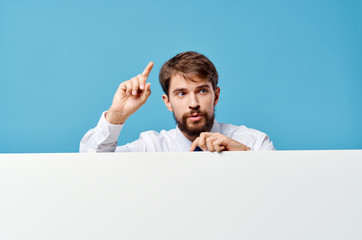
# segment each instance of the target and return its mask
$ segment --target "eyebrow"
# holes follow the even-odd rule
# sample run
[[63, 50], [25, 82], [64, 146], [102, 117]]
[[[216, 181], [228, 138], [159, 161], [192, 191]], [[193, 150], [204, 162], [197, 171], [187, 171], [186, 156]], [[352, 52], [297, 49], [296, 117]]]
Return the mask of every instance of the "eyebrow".
[[209, 88], [211, 87], [207, 84], [204, 84], [202, 85], [195, 88], [201, 89], [199, 88]]
[[181, 91], [185, 91], [187, 89], [183, 88], [178, 88], [174, 90], [173, 93], [176, 93]]

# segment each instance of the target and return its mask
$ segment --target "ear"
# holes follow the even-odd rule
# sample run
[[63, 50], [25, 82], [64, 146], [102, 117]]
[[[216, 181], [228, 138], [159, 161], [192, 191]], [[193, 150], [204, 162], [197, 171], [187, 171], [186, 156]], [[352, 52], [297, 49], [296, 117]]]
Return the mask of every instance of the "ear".
[[215, 95], [214, 106], [216, 106], [218, 102], [220, 94], [220, 87], [217, 87], [215, 91]]
[[163, 94], [162, 97], [164, 102], [166, 106], [169, 111], [173, 112], [173, 109], [168, 96], [165, 94]]

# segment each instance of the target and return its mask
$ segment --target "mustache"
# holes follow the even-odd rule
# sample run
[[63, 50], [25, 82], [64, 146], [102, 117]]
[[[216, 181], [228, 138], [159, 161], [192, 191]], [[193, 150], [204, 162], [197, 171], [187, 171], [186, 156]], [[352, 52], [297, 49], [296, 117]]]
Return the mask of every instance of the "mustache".
[[201, 116], [206, 116], [207, 115], [206, 112], [201, 111], [197, 109], [193, 110], [185, 114], [184, 113], [184, 117], [188, 117], [194, 114], [203, 115]]

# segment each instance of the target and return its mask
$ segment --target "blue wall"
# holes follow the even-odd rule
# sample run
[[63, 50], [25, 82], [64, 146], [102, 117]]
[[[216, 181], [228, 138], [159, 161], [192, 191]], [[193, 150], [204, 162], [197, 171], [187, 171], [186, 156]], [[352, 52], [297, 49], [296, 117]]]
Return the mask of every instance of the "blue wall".
[[146, 104], [127, 122], [119, 142], [123, 144], [135, 140], [141, 131], [169, 129], [176, 127], [171, 113], [165, 108], [161, 97], [162, 91], [158, 83], [158, 73], [163, 63], [179, 52], [194, 50], [206, 55], [215, 63], [220, 75], [221, 98], [215, 115], [219, 122], [243, 125], [266, 132], [279, 150], [329, 149], [362, 149], [362, 1], [324, 1], [320, 0], [296, 1], [283, 0], [277, 1], [260, 0], [256, 1], [155, 1], [30, 1], [0, 1], [0, 153], [31, 152], [77, 152], [80, 140], [87, 130], [95, 126], [102, 112], [108, 109], [118, 85], [141, 72], [151, 59], [156, 64], [149, 78], [152, 85], [152, 94]]

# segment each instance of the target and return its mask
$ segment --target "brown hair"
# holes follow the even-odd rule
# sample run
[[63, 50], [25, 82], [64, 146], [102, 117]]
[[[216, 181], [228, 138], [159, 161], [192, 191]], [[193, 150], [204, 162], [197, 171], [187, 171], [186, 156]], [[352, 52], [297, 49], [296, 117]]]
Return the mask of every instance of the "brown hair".
[[216, 69], [213, 63], [205, 56], [196, 52], [192, 51], [186, 51], [178, 54], [163, 64], [159, 74], [159, 81], [164, 92], [168, 95], [170, 80], [174, 75], [179, 75], [186, 79], [192, 81], [196, 81], [192, 78], [196, 77], [200, 79], [205, 79], [211, 83], [215, 92], [218, 84], [218, 74]]

